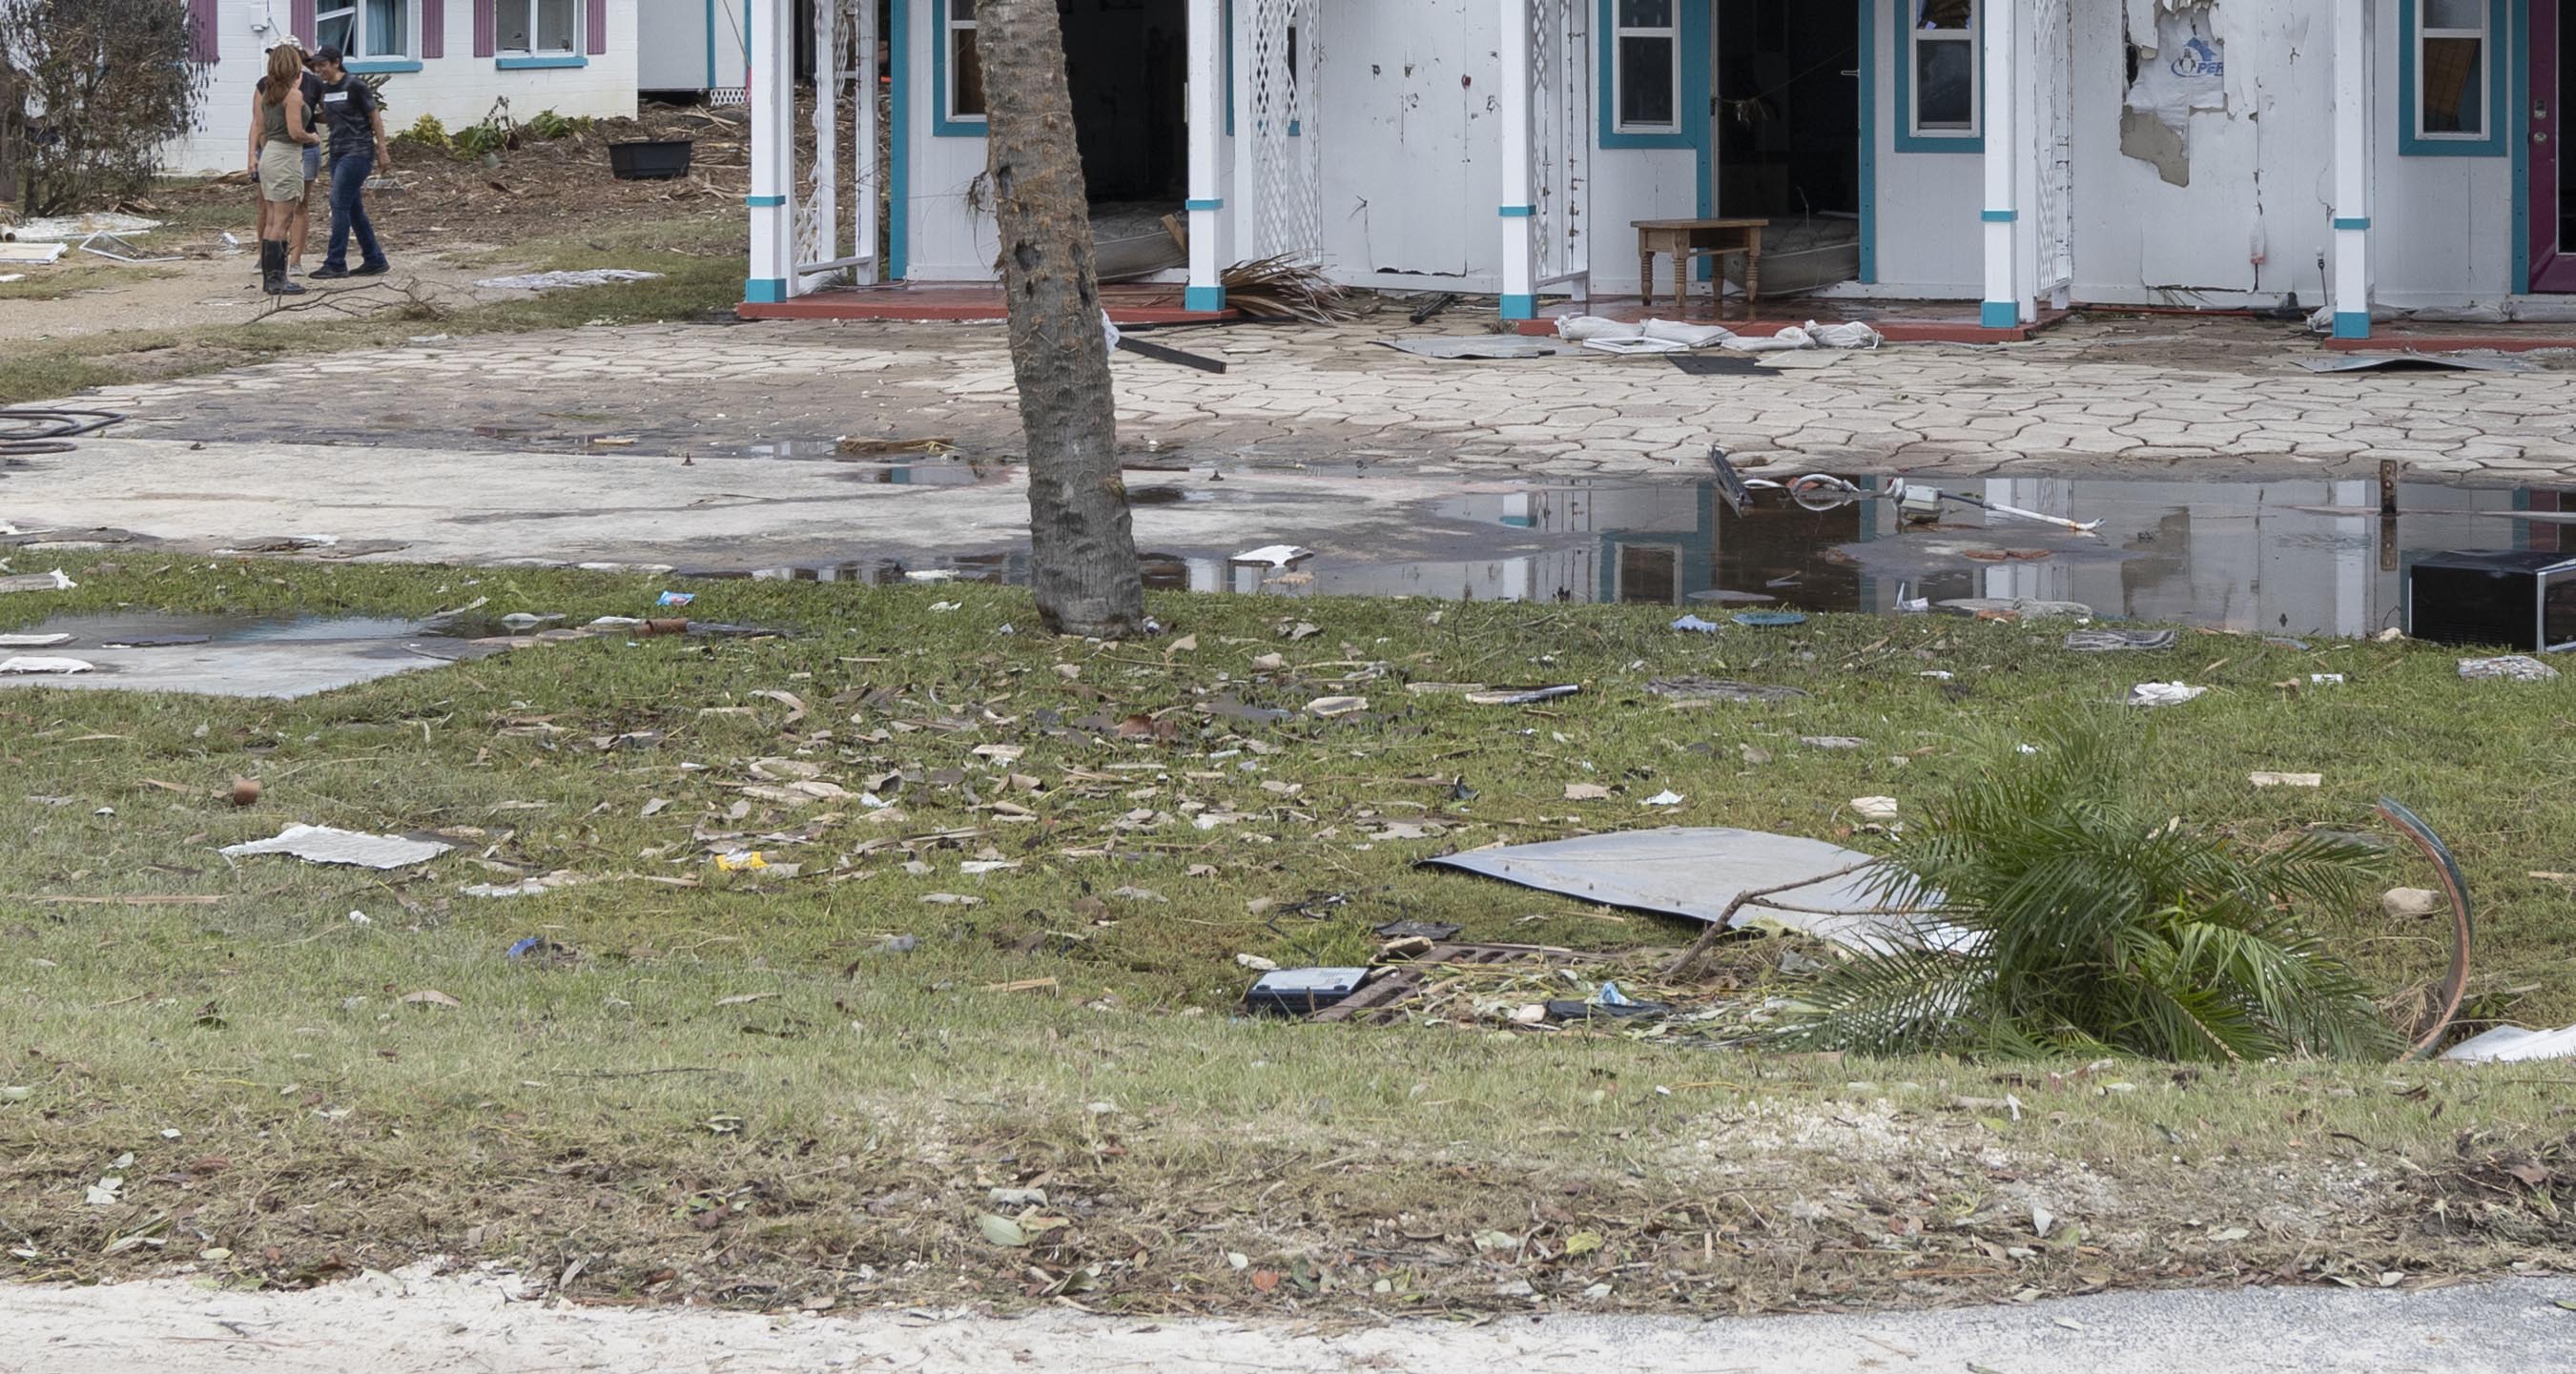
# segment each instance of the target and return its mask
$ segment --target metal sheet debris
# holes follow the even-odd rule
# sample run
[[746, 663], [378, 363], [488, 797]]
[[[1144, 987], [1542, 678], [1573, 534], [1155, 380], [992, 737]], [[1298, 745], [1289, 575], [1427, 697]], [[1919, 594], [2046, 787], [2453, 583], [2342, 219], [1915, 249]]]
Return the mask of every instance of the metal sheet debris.
[[1576, 350], [1565, 342], [1541, 337], [1497, 335], [1479, 335], [1464, 337], [1382, 339], [1373, 341], [1383, 346], [1417, 356], [1441, 360], [1520, 360], [1568, 355]]
[[2527, 682], [2554, 680], [2559, 677], [2558, 670], [2528, 655], [2507, 655], [2490, 658], [2466, 658], [2458, 660], [2458, 676], [2470, 680], [2500, 679]]
[[[1429, 864], [1459, 869], [1585, 901], [1709, 922], [1719, 921], [1738, 896], [1874, 863], [1873, 856], [1818, 840], [1730, 828], [1663, 828], [1471, 851], [1427, 860]], [[1891, 901], [1866, 871], [1827, 878], [1744, 904], [1729, 923], [1731, 928], [1770, 924], [1863, 950], [1951, 946], [1966, 934], [1908, 911], [1938, 905], [1928, 900]]]
[[2073, 631], [2067, 634], [2062, 646], [2069, 651], [2093, 653], [2125, 651], [2157, 651], [2171, 649], [2178, 643], [2179, 633], [2172, 629], [2148, 631], [2098, 630]]
[[371, 834], [301, 824], [289, 826], [274, 838], [225, 847], [218, 852], [228, 858], [276, 854], [290, 855], [310, 863], [357, 866], [383, 870], [407, 867], [428, 861], [448, 852], [453, 847], [442, 841]]
[[2533, 1030], [2516, 1026], [2498, 1026], [2462, 1042], [2443, 1053], [2439, 1058], [2456, 1062], [2519, 1062], [2548, 1059], [2576, 1057], [2576, 1024], [2553, 1030]]
[[58, 568], [44, 574], [25, 574], [0, 577], [0, 593], [58, 590], [74, 590], [79, 585]]
[[85, 660], [65, 657], [29, 656], [12, 656], [0, 661], [0, 675], [63, 675], [87, 673], [94, 670], [95, 665]]
[[514, 275], [476, 280], [475, 286], [488, 289], [537, 291], [594, 286], [657, 279], [664, 274], [632, 269], [602, 268]]
[[2377, 371], [2459, 371], [2521, 373], [2533, 370], [2529, 360], [2493, 354], [2411, 353], [2340, 353], [2293, 359], [2297, 366], [2314, 373], [2339, 373]]

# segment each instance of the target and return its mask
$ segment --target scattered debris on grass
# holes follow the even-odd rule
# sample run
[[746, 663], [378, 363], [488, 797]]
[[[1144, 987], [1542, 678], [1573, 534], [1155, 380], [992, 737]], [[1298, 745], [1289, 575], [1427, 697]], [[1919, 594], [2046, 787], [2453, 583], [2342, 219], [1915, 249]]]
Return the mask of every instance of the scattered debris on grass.
[[290, 826], [271, 839], [227, 846], [219, 851], [224, 857], [235, 858], [284, 853], [311, 863], [356, 866], [387, 870], [407, 867], [426, 862], [450, 851], [454, 847], [442, 841], [365, 833], [300, 824]]

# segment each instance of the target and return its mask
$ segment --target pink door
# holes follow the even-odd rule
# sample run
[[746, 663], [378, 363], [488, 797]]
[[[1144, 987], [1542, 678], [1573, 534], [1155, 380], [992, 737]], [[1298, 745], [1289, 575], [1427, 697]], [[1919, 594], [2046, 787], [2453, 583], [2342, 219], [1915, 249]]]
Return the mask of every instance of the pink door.
[[2572, 123], [2561, 116], [2568, 92], [2562, 84], [2576, 74], [2576, 0], [2533, 0], [2530, 12], [2529, 235], [2531, 292], [2576, 294], [2576, 163], [2562, 168], [2563, 131]]

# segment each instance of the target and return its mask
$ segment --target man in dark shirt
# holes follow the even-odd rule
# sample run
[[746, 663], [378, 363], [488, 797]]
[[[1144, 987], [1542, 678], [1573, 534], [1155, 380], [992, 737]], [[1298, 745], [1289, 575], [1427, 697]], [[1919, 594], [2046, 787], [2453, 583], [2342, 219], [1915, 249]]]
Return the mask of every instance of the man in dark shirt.
[[[329, 132], [332, 226], [325, 264], [310, 275], [315, 280], [382, 274], [389, 269], [361, 200], [363, 187], [378, 165], [390, 161], [383, 130], [381, 104], [371, 87], [347, 73], [339, 49], [325, 46], [314, 54], [313, 70], [323, 83], [319, 103], [321, 127]], [[363, 259], [354, 271], [346, 266], [347, 243], [354, 231]]]

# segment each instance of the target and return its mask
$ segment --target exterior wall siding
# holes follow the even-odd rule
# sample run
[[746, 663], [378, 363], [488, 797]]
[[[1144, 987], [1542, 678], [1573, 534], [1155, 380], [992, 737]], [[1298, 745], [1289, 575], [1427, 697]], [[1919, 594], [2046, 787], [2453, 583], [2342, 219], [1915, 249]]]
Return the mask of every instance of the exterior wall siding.
[[[420, 43], [420, 70], [393, 72], [385, 85], [387, 133], [397, 132], [426, 114], [453, 128], [482, 121], [498, 99], [508, 98], [512, 115], [522, 120], [547, 109], [567, 116], [630, 117], [637, 111], [637, 0], [604, 0], [606, 33], [584, 40], [583, 66], [503, 71], [491, 56], [474, 57], [471, 25], [478, 6], [467, 0], [426, 4], [414, 0], [424, 25], [435, 19], [441, 26], [443, 43]], [[286, 10], [262, 0], [214, 0], [217, 59], [199, 130], [172, 148], [168, 170], [178, 174], [218, 174], [245, 168], [249, 114], [266, 49], [281, 39]]]

